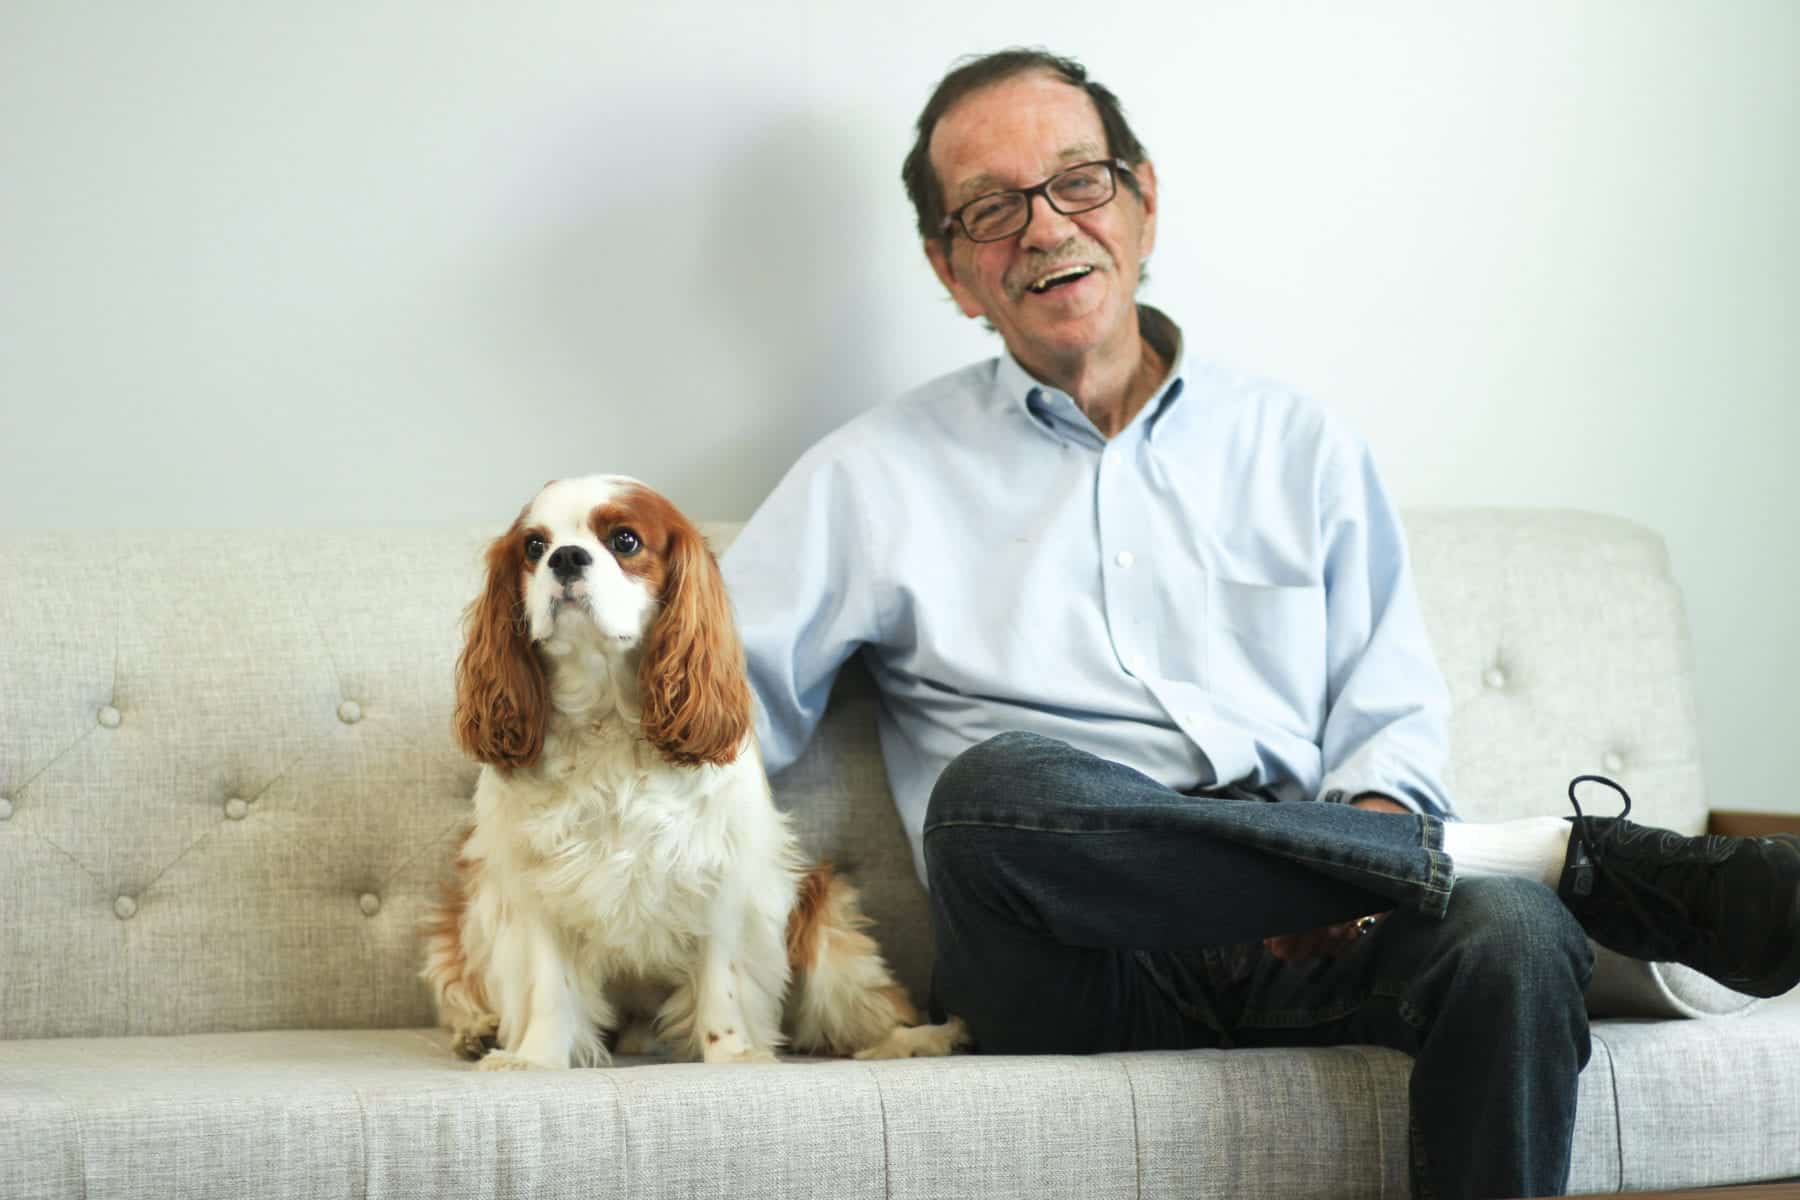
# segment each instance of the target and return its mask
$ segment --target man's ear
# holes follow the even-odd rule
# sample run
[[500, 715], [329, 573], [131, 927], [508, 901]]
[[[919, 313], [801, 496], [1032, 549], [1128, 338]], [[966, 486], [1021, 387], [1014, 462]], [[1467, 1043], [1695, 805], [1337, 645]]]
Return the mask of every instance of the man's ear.
[[1144, 230], [1140, 252], [1140, 260], [1149, 259], [1155, 241], [1157, 206], [1156, 177], [1153, 165], [1147, 158], [1134, 167], [1132, 173], [1138, 181], [1145, 218]]
[[924, 249], [934, 271], [966, 316], [972, 318], [984, 315], [984, 309], [975, 296], [957, 280], [948, 247], [954, 243], [947, 243], [942, 237], [924, 241]]

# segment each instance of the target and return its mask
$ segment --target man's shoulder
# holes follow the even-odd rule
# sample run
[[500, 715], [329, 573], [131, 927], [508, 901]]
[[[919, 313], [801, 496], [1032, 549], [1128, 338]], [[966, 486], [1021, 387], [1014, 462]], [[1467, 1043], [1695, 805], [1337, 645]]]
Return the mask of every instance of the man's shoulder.
[[1202, 360], [1189, 365], [1184, 372], [1184, 386], [1188, 397], [1215, 411], [1227, 411], [1255, 423], [1258, 427], [1281, 432], [1285, 437], [1313, 442], [1336, 444], [1356, 441], [1356, 433], [1343, 416], [1306, 393], [1272, 377]]
[[918, 443], [927, 445], [958, 437], [960, 428], [979, 418], [992, 391], [998, 359], [987, 359], [939, 376], [861, 412], [819, 439], [805, 455], [816, 463], [889, 456], [898, 444]]

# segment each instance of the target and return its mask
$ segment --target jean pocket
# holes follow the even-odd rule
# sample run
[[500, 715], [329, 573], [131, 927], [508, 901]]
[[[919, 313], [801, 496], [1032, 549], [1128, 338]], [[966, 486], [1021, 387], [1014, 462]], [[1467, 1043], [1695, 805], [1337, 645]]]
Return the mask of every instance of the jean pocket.
[[1326, 615], [1324, 586], [1212, 578], [1211, 583], [1210, 661], [1215, 689], [1231, 703], [1308, 737], [1322, 724], [1326, 682]]

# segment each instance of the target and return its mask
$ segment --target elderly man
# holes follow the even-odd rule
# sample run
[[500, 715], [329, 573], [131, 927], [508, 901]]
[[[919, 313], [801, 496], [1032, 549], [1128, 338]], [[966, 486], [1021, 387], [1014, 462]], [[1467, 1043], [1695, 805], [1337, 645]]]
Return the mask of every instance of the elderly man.
[[1590, 1052], [1583, 993], [1593, 965], [1586, 935], [1631, 955], [1682, 960], [1741, 990], [1774, 995], [1800, 980], [1800, 849], [1792, 839], [1680, 839], [1612, 817], [1460, 824], [1442, 787], [1448, 699], [1420, 621], [1402, 530], [1365, 445], [1330, 414], [1288, 392], [1186, 359], [1178, 326], [1134, 297], [1159, 217], [1156, 173], [1113, 96], [1072, 60], [1009, 50], [958, 66], [930, 97], [903, 172], [931, 267], [965, 313], [989, 322], [1006, 351], [865, 413], [809, 450], [757, 512], [725, 558], [759, 706], [759, 734], [771, 771], [795, 759], [821, 716], [837, 668], [860, 649], [883, 696], [880, 731], [891, 784], [931, 898], [936, 946], [933, 1007], [964, 1017], [980, 1050], [1012, 1053], [1374, 1042], [1412, 1053], [1412, 1179], [1419, 1195], [1516, 1195], [1560, 1192], [1567, 1174], [1578, 1075]]

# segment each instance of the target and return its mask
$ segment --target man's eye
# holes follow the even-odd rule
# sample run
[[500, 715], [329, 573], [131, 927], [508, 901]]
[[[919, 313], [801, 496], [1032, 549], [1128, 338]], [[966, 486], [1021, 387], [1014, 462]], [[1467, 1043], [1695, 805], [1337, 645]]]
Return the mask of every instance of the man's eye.
[[1072, 199], [1086, 199], [1096, 195], [1103, 191], [1105, 186], [1103, 180], [1091, 173], [1077, 172], [1059, 178], [1055, 183], [1053, 189], [1059, 198]]
[[527, 538], [525, 544], [526, 559], [534, 563], [540, 560], [548, 548], [548, 543], [544, 538], [534, 535]]
[[1017, 197], [1009, 196], [1001, 196], [974, 203], [966, 212], [967, 221], [970, 225], [979, 227], [998, 224], [1010, 219], [1017, 211]]
[[628, 557], [638, 552], [642, 545], [641, 540], [634, 531], [627, 529], [621, 529], [612, 533], [608, 540], [609, 546], [614, 553], [622, 557]]

